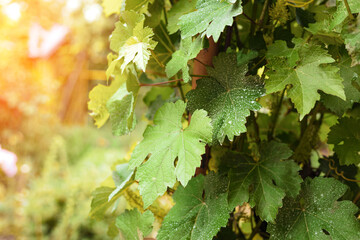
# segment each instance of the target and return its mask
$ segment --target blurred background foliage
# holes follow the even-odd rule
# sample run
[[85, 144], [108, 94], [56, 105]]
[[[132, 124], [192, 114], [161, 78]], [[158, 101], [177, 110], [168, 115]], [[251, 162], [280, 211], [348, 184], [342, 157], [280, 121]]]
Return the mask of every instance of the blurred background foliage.
[[[0, 147], [17, 155], [17, 173], [13, 176], [8, 176], [0, 169], [0, 239], [107, 239], [107, 221], [95, 221], [89, 217], [91, 193], [97, 186], [114, 184], [107, 178], [112, 175], [109, 167], [120, 161], [125, 163], [129, 149], [140, 137], [147, 123], [140, 124], [133, 136], [113, 137], [110, 126], [106, 126], [100, 131], [94, 127], [87, 110], [88, 92], [95, 85], [105, 79], [105, 70], [107, 66], [108, 39], [117, 17], [104, 18], [100, 1], [94, 0], [0, 0], [0, 97]], [[120, 212], [126, 208], [126, 202], [120, 203]], [[141, 106], [138, 113], [141, 120]]]

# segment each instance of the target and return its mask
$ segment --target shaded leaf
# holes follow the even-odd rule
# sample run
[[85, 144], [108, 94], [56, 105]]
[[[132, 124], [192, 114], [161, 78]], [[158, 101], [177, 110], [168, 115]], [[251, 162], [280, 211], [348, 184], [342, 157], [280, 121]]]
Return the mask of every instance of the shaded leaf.
[[231, 152], [225, 155], [222, 159], [230, 159], [237, 160], [236, 168], [230, 169], [229, 204], [233, 209], [236, 205], [241, 205], [245, 202], [249, 202], [251, 207], [256, 207], [256, 213], [264, 220], [270, 222], [274, 222], [278, 210], [282, 205], [282, 199], [287, 195], [295, 197], [300, 190], [301, 177], [298, 172], [300, 168], [293, 160], [283, 161], [292, 155], [292, 152], [286, 144], [278, 143], [273, 141], [262, 146], [260, 153], [260, 161], [255, 161], [251, 159], [242, 157], [242, 155], [236, 152]]
[[284, 207], [280, 209], [276, 220], [276, 224], [268, 224], [268, 230], [271, 235], [270, 239], [302, 239], [306, 240], [315, 239], [337, 239], [341, 240], [354, 239], [360, 239], [360, 223], [354, 215], [359, 209], [350, 201], [336, 201], [346, 192], [347, 186], [332, 178], [324, 178], [318, 177], [314, 179], [307, 178], [303, 184], [300, 194], [295, 198], [284, 198]]
[[360, 71], [360, 66], [351, 67], [351, 58], [347, 56], [343, 56], [338, 64], [340, 68], [340, 74], [343, 79], [344, 90], [346, 98], [346, 101], [338, 97], [331, 95], [322, 95], [321, 99], [325, 106], [332, 111], [338, 115], [341, 116], [349, 109], [352, 107], [354, 102], [360, 102], [360, 90], [355, 86], [360, 86], [360, 77], [359, 79]]
[[263, 86], [255, 76], [245, 76], [247, 70], [247, 64], [237, 66], [237, 56], [234, 52], [229, 54], [221, 53], [213, 59], [214, 68], [206, 68], [210, 76], [197, 80], [197, 88], [191, 91], [186, 95], [188, 99], [188, 109], [192, 112], [198, 109], [203, 109], [207, 111], [212, 120], [212, 124], [214, 128], [213, 137], [213, 141], [223, 142], [226, 135], [230, 139], [246, 131], [245, 122], [246, 124], [246, 117], [250, 115], [250, 110], [258, 110], [262, 107], [255, 100], [263, 94]]
[[328, 143], [335, 145], [334, 150], [338, 156], [340, 161], [340, 165], [347, 165], [354, 164], [356, 165], [360, 163], [360, 119], [347, 118], [340, 119], [338, 124], [332, 127], [330, 132], [328, 136]]
[[159, 231], [157, 238], [159, 240], [166, 240], [179, 239], [183, 240], [187, 239], [196, 240], [211, 240], [222, 227], [226, 226], [229, 216], [229, 210], [227, 202], [227, 179], [218, 175], [215, 175], [213, 172], [205, 177], [200, 175], [192, 179], [186, 187], [179, 186], [176, 191], [173, 197], [176, 203], [165, 218]]

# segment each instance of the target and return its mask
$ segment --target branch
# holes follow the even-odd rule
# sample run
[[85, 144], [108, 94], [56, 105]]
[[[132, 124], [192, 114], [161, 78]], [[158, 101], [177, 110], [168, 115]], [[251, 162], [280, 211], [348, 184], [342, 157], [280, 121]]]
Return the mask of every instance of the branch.
[[347, 0], [344, 0], [344, 3], [346, 7], [348, 14], [351, 20], [354, 20], [354, 16], [352, 15], [351, 10], [350, 8]]
[[259, 23], [259, 29], [262, 27], [265, 16], [266, 11], [268, 7], [269, 1], [270, 0], [265, 0], [265, 2], [260, 16]]
[[139, 84], [140, 87], [147, 86], [157, 86], [166, 84], [170, 83], [183, 81], [183, 79], [177, 79], [175, 80], [171, 80], [163, 82], [156, 83], [152, 83], [146, 84], [148, 83], [143, 83]]

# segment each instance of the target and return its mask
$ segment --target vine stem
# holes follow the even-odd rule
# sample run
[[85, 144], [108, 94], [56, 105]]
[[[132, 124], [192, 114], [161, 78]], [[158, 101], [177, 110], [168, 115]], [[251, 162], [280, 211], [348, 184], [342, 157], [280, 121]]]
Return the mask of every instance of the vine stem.
[[165, 67], [159, 60], [157, 56], [153, 50], [150, 50], [153, 57], [158, 64], [161, 68], [165, 68]]
[[339, 173], [337, 166], [336, 168], [335, 163], [333, 159], [328, 159], [324, 158], [325, 160], [329, 162], [329, 169], [333, 170], [335, 173], [337, 175], [343, 178], [344, 180], [352, 182], [356, 182], [360, 183], [360, 180], [352, 179], [350, 179], [344, 176], [344, 171], [340, 171]]
[[262, 223], [263, 222], [259, 221], [249, 237], [248, 240], [252, 240], [255, 236], [257, 232], [258, 234], [258, 231]]
[[204, 66], [205, 67], [210, 67], [210, 65], [208, 65], [199, 60], [200, 59], [194, 58], [194, 60], [198, 62]]
[[171, 80], [163, 82], [155, 83], [148, 83], [150, 84], [145, 83], [139, 84], [140, 87], [147, 86], [157, 86], [166, 84], [176, 82], [180, 82], [184, 80], [182, 79], [174, 79], [176, 80]]
[[208, 77], [208, 75], [202, 75], [190, 74], [191, 77], [197, 77], [201, 78]]
[[260, 16], [259, 23], [259, 29], [262, 27], [265, 16], [266, 11], [268, 7], [269, 1], [270, 0], [265, 0], [265, 2]]
[[352, 15], [351, 10], [350, 8], [347, 0], [344, 0], [344, 3], [346, 7], [348, 14], [351, 20], [354, 20], [354, 16]]

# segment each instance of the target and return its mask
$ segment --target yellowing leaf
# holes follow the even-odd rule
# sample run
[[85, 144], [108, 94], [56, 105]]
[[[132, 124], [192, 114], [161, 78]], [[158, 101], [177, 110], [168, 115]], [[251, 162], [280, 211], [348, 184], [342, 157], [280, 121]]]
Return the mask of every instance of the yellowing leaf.
[[103, 10], [105, 14], [107, 17], [113, 14], [119, 14], [125, 0], [103, 0], [102, 2]]
[[140, 69], [144, 71], [149, 60], [151, 54], [151, 50], [155, 50], [154, 49], [157, 43], [151, 39], [154, 35], [152, 29], [148, 27], [144, 27], [145, 17], [141, 14], [136, 13], [132, 11], [124, 11], [121, 16], [121, 20], [115, 24], [115, 29], [112, 34], [110, 40], [110, 47], [114, 52], [118, 53], [118, 57], [115, 61], [122, 59], [125, 61], [121, 65], [121, 70], [124, 71], [127, 65], [132, 62]]
[[99, 84], [90, 91], [89, 96], [90, 101], [88, 103], [88, 108], [91, 112], [90, 114], [93, 118], [95, 121], [95, 125], [99, 128], [103, 126], [106, 122], [110, 116], [108, 111], [106, 107], [107, 102], [111, 97], [119, 88], [126, 80], [125, 80], [127, 76], [126, 74], [121, 74], [123, 75], [118, 75], [115, 80], [113, 80], [109, 86], [103, 85], [104, 84]]

